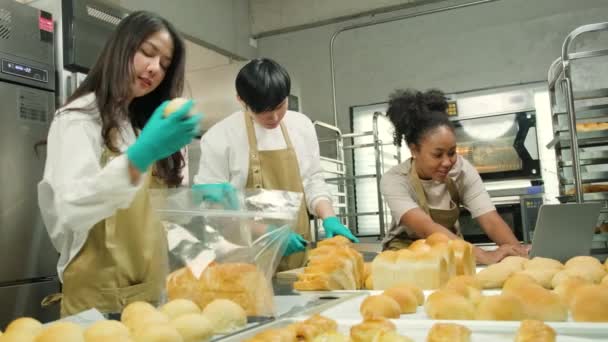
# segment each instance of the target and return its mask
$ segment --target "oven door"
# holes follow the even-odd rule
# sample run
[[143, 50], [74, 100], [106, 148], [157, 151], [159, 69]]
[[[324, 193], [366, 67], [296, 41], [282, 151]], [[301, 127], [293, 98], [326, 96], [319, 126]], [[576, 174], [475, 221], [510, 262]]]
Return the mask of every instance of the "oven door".
[[[460, 228], [465, 240], [471, 243], [494, 243], [485, 233], [477, 221], [471, 217], [471, 213], [467, 210], [461, 207], [461, 212], [459, 220]], [[520, 241], [524, 240], [522, 215], [520, 202], [508, 203], [495, 204], [498, 213], [513, 231], [517, 239]]]

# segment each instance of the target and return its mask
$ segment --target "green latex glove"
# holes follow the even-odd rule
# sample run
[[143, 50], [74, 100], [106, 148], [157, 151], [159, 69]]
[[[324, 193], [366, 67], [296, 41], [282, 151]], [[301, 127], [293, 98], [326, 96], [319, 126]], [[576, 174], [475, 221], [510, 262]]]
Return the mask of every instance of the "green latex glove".
[[194, 102], [189, 101], [176, 111], [167, 117], [163, 117], [163, 112], [169, 101], [165, 101], [156, 109], [141, 132], [135, 143], [128, 148], [126, 152], [129, 160], [139, 171], [144, 172], [156, 161], [165, 158], [178, 151], [183, 147], [190, 143], [193, 138], [199, 133], [199, 123], [202, 118], [202, 114], [197, 114], [190, 117], [186, 117]]
[[196, 184], [192, 186], [193, 198], [195, 203], [199, 204], [205, 201], [208, 202], [223, 204], [225, 209], [236, 210], [240, 208], [238, 195], [236, 190], [232, 184], [225, 182], [224, 183], [202, 184]]
[[351, 232], [347, 227], [342, 224], [336, 216], [331, 216], [323, 219], [323, 226], [325, 230], [325, 234], [328, 239], [336, 235], [340, 235], [345, 237], [349, 239], [353, 242], [358, 243], [359, 241]]
[[[287, 246], [283, 256], [288, 256], [295, 253], [305, 251], [309, 241], [306, 240], [300, 235], [292, 231], [289, 234]], [[277, 228], [277, 226], [270, 224], [266, 231], [271, 232]]]

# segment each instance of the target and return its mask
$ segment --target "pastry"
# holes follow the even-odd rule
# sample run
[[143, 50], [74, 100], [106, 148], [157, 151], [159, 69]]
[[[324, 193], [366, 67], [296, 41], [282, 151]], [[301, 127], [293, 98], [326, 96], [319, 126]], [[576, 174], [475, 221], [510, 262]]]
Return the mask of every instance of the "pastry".
[[375, 336], [382, 332], [396, 331], [396, 326], [389, 320], [385, 318], [378, 317], [378, 318], [364, 320], [362, 323], [352, 326], [350, 330], [350, 336], [353, 342], [368, 342], [372, 341]]
[[388, 318], [399, 318], [401, 311], [400, 305], [392, 298], [388, 296], [384, 295], [373, 295], [366, 297], [360, 306], [360, 312], [363, 318], [367, 319], [379, 317]]
[[415, 313], [417, 309], [418, 304], [418, 300], [415, 293], [411, 290], [407, 288], [403, 287], [393, 287], [384, 291], [383, 295], [390, 297], [398, 303], [400, 307], [400, 313], [403, 314]]
[[452, 290], [442, 290], [444, 289], [433, 292], [428, 298], [424, 306], [426, 314], [432, 319], [468, 320], [471, 320], [475, 318], [475, 307], [472, 302], [457, 292]]
[[195, 314], [188, 314], [179, 316], [170, 322], [171, 326], [174, 327], [182, 338], [184, 342], [200, 342], [209, 340], [212, 336], [215, 328], [210, 320], [203, 315], [194, 313]]
[[522, 321], [518, 330], [515, 338], [515, 342], [556, 342], [556, 334], [555, 330], [541, 321], [533, 320], [526, 320]]
[[584, 285], [577, 289], [574, 294], [571, 304], [571, 310], [574, 321], [579, 322], [608, 322], [608, 288], [601, 285]]
[[525, 318], [524, 306], [518, 298], [512, 295], [507, 293], [493, 296], [484, 296], [478, 304], [475, 318], [478, 320], [507, 321], [519, 321]]
[[471, 331], [466, 327], [461, 325], [448, 323], [436, 323], [431, 328], [427, 337], [427, 342], [469, 342], [471, 339]]
[[185, 314], [196, 313], [201, 313], [201, 309], [192, 301], [188, 299], [175, 299], [163, 305], [159, 310], [163, 313], [171, 320]]
[[244, 327], [247, 323], [247, 316], [245, 311], [238, 304], [226, 299], [215, 299], [205, 307], [202, 314], [210, 321], [213, 328], [213, 332], [217, 334], [229, 333], [239, 328]]

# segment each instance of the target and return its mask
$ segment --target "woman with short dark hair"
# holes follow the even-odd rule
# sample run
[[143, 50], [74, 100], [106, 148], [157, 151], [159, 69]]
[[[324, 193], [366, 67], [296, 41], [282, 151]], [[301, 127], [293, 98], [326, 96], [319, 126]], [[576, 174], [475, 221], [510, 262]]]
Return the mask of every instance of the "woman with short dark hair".
[[285, 270], [304, 266], [306, 247], [311, 238], [308, 212], [322, 218], [326, 236], [343, 235], [353, 241], [358, 241], [334, 214], [330, 194], [324, 180], [320, 163], [319, 146], [315, 130], [310, 119], [303, 114], [287, 110], [291, 84], [287, 71], [275, 61], [265, 58], [251, 60], [240, 70], [235, 83], [238, 100], [243, 107], [243, 111], [236, 112], [218, 123], [203, 135], [201, 142], [201, 155], [199, 173], [195, 176], [193, 191], [202, 193], [203, 198], [226, 202], [222, 198], [230, 198], [235, 189], [257, 188], [302, 192], [304, 197], [297, 221], [290, 236], [286, 251], [278, 269]]
[[459, 205], [465, 206], [490, 238], [500, 246], [496, 251], [488, 252], [475, 248], [475, 256], [479, 263], [488, 264], [497, 262], [509, 255], [527, 255], [527, 251], [515, 237], [512, 231], [496, 211], [477, 171], [468, 161], [456, 153], [456, 138], [453, 126], [446, 113], [447, 102], [443, 93], [437, 89], [424, 92], [414, 90], [397, 90], [390, 96], [387, 114], [394, 127], [394, 143], [399, 146], [404, 139], [412, 154], [411, 158], [392, 168], [381, 179], [381, 192], [391, 211], [393, 218], [391, 227], [383, 242], [384, 249], [396, 250], [405, 248], [415, 240], [425, 238], [435, 232], [440, 232], [452, 238], [462, 237], [458, 229]]
[[106, 44], [99, 58], [82, 84], [55, 115], [47, 138], [48, 152], [43, 179], [38, 186], [39, 204], [50, 238], [59, 253], [58, 274], [63, 283], [62, 316], [74, 314], [93, 307], [104, 313], [120, 313], [129, 302], [142, 300], [152, 302], [159, 300], [167, 269], [166, 237], [160, 220], [150, 207], [148, 190], [154, 184], [173, 187], [181, 183], [184, 160], [180, 151], [198, 132], [201, 115], [188, 116], [193, 103], [187, 103], [166, 118], [164, 113], [168, 100], [181, 94], [184, 80], [184, 43], [173, 26], [158, 15], [148, 12], [135, 12], [122, 20]]

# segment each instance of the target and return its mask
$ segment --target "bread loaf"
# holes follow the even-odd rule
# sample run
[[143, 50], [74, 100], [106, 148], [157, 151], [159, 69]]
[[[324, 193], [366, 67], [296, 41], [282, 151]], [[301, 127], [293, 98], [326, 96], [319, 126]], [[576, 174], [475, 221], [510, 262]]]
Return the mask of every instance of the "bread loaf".
[[427, 337], [427, 342], [469, 342], [471, 339], [471, 331], [466, 327], [461, 325], [448, 323], [435, 323], [431, 328]]
[[423, 289], [435, 289], [441, 287], [448, 280], [450, 276], [446, 259], [446, 253], [447, 245], [441, 244], [435, 248], [431, 248], [423, 250], [414, 251], [407, 249], [401, 250], [397, 252], [390, 251], [386, 251], [378, 255], [374, 260], [372, 264], [372, 281], [376, 290], [382, 290], [387, 289], [399, 283], [406, 282], [413, 284]]
[[515, 338], [515, 342], [556, 342], [556, 333], [553, 328], [545, 324], [541, 321], [533, 320], [524, 320], [520, 325]]
[[199, 279], [195, 278], [188, 268], [183, 268], [174, 272], [168, 276], [167, 284], [168, 296], [170, 300], [181, 298], [189, 299], [195, 302], [202, 309], [215, 299], [228, 299], [240, 305], [249, 316], [271, 316], [274, 310], [273, 299], [273, 292], [269, 282], [255, 265], [243, 263], [228, 263], [222, 264], [212, 263], [204, 270]]

